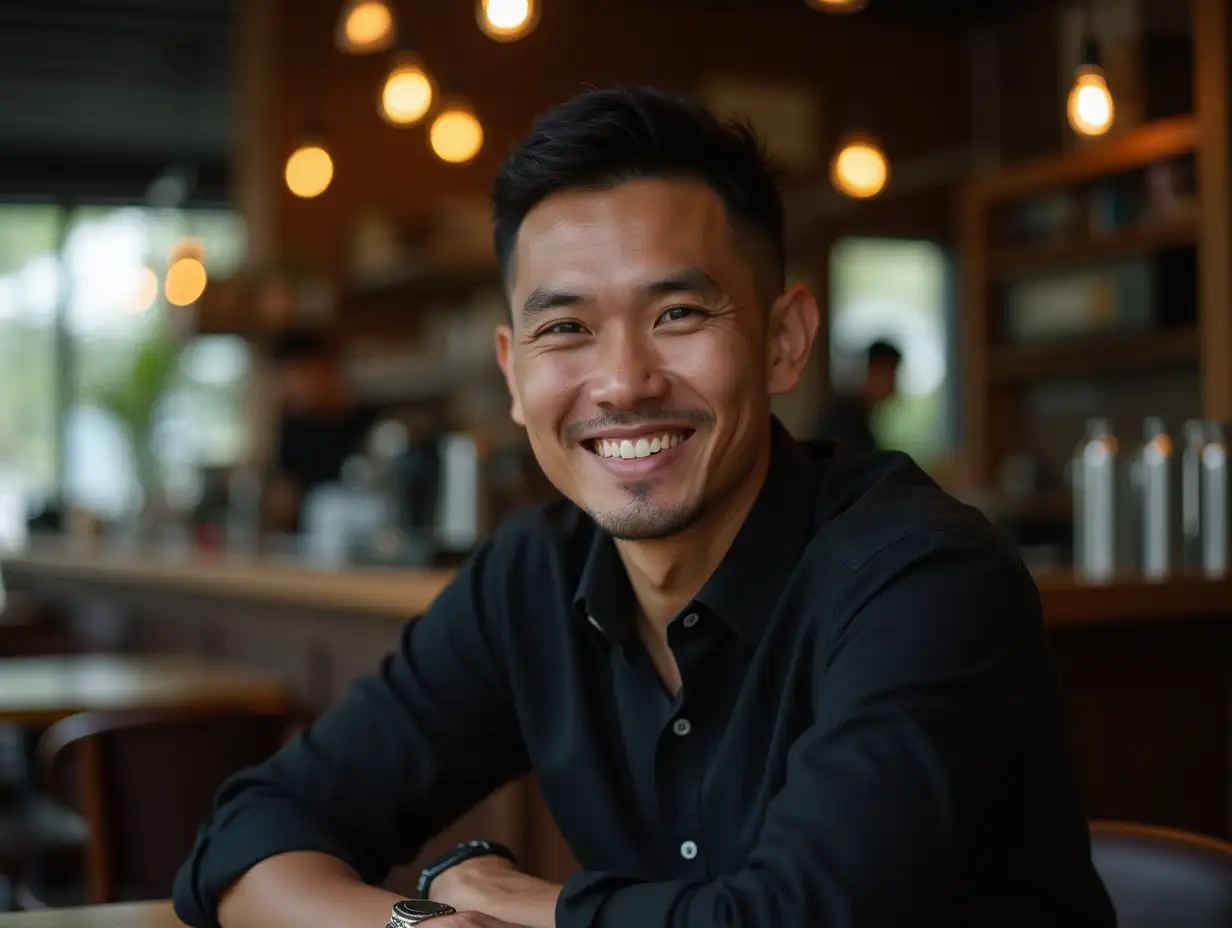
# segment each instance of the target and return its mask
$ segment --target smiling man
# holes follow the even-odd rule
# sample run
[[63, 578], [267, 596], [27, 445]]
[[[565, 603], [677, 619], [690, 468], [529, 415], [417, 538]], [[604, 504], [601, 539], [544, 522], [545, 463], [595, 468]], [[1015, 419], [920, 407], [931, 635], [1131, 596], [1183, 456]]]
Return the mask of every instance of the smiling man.
[[[546, 114], [502, 166], [494, 188], [495, 240], [512, 314], [495, 338], [516, 421], [524, 426], [541, 467], [566, 499], [510, 520], [473, 556], [427, 614], [407, 624], [399, 646], [380, 668], [269, 762], [228, 782], [175, 886], [176, 910], [188, 924], [248, 928], [381, 925], [433, 918], [441, 928], [508, 925], [611, 928], [1036, 926], [1102, 928], [1116, 921], [1091, 861], [1088, 834], [1070, 765], [1037, 593], [1021, 562], [979, 515], [946, 496], [906, 458], [796, 443], [770, 415], [770, 399], [797, 386], [820, 321], [812, 295], [784, 283], [783, 207], [774, 177], [752, 135], [689, 103], [646, 89], [591, 91]], [[436, 832], [500, 785], [532, 770], [582, 869], [562, 887], [524, 875], [506, 850], [478, 840], [428, 867], [420, 885], [429, 902], [406, 902], [374, 885]]]

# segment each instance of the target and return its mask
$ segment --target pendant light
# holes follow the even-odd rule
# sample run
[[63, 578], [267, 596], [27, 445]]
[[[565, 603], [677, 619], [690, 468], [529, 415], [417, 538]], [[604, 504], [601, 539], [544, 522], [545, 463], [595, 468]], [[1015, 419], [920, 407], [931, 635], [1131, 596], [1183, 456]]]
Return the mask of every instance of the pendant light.
[[844, 136], [836, 150], [830, 166], [831, 183], [837, 191], [852, 199], [870, 199], [882, 192], [890, 178], [890, 165], [883, 149], [875, 137], [864, 131], [853, 131]]
[[472, 109], [461, 97], [452, 97], [443, 101], [440, 110], [433, 120], [429, 130], [430, 147], [437, 157], [448, 163], [459, 164], [472, 160], [482, 148], [484, 137], [483, 126]]
[[485, 35], [497, 41], [508, 42], [519, 40], [529, 34], [537, 26], [540, 0], [476, 0], [476, 13], [478, 24]]
[[319, 196], [329, 187], [334, 175], [334, 165], [332, 157], [321, 138], [311, 134], [306, 136], [288, 157], [284, 169], [284, 180], [291, 193], [299, 198], [310, 199]]
[[431, 109], [437, 97], [437, 90], [435, 82], [419, 55], [409, 51], [401, 51], [394, 55], [389, 72], [382, 84], [378, 104], [378, 111], [385, 121], [394, 127], [409, 127], [421, 122]]
[[822, 12], [844, 14], [857, 12], [864, 9], [867, 5], [868, 0], [806, 0], [809, 6]]
[[392, 8], [387, 0], [347, 0], [341, 9], [335, 29], [335, 45], [340, 51], [350, 54], [370, 54], [384, 51], [391, 47], [396, 37], [397, 28]]
[[1098, 41], [1089, 35], [1084, 41], [1082, 61], [1077, 68], [1074, 81], [1067, 98], [1066, 113], [1069, 124], [1078, 135], [1085, 137], [1096, 137], [1106, 134], [1113, 125], [1115, 118], [1115, 104], [1101, 67]]

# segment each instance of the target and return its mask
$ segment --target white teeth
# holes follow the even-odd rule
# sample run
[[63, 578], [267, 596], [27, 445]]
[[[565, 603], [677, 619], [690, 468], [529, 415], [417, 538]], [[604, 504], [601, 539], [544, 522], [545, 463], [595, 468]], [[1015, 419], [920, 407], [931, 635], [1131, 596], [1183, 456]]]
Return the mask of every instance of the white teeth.
[[625, 439], [621, 440], [597, 439], [594, 444], [594, 449], [601, 457], [629, 459], [648, 457], [661, 451], [669, 450], [684, 440], [678, 433], [666, 433], [652, 438]]

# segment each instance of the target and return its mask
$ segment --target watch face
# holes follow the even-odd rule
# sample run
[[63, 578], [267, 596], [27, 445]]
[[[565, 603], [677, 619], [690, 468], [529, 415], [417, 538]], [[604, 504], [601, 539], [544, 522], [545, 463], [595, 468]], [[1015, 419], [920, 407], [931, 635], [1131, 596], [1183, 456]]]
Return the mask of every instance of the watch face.
[[401, 928], [406, 925], [412, 925], [424, 920], [439, 916], [455, 914], [456, 910], [452, 906], [427, 900], [404, 900], [394, 904], [390, 924], [391, 928]]

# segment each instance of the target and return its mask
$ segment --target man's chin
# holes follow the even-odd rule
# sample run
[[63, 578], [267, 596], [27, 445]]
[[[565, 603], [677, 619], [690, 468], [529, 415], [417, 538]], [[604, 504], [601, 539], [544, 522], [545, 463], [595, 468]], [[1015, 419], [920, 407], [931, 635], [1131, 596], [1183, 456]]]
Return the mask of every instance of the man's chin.
[[683, 502], [668, 505], [645, 499], [614, 507], [606, 506], [585, 507], [588, 514], [599, 527], [614, 538], [625, 541], [645, 541], [666, 539], [683, 532], [694, 526], [701, 517], [701, 507], [695, 503]]

